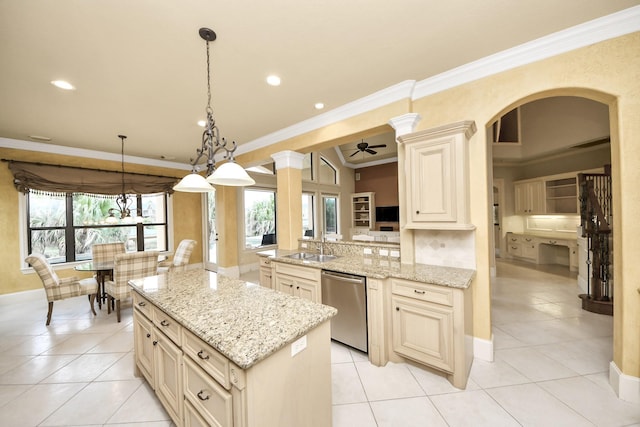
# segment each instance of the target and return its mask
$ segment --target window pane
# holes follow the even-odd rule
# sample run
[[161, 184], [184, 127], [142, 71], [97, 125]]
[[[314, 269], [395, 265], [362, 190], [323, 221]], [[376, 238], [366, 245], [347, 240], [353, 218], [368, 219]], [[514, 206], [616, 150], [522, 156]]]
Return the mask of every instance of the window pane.
[[338, 233], [337, 214], [337, 197], [325, 196], [323, 197], [324, 203], [324, 212], [325, 224], [324, 233]]
[[144, 226], [144, 250], [159, 250], [161, 251], [166, 250], [167, 247], [165, 239], [166, 231], [166, 227], [161, 225], [155, 225], [153, 226]]
[[165, 207], [165, 195], [161, 192], [160, 194], [142, 195], [142, 215], [144, 219], [144, 223], [162, 223], [166, 222], [165, 215], [166, 210]]
[[303, 236], [310, 237], [314, 237], [314, 198], [313, 194], [309, 193], [302, 193], [302, 218]]
[[303, 180], [312, 181], [313, 179], [313, 170], [312, 166], [313, 162], [313, 157], [312, 153], [306, 153], [303, 159], [302, 178]]
[[335, 168], [325, 159], [321, 157], [319, 167], [319, 182], [325, 184], [337, 184], [337, 172]]
[[51, 263], [58, 263], [66, 261], [65, 257], [66, 246], [65, 248], [64, 229], [57, 229], [55, 230], [33, 230], [31, 233], [31, 252], [43, 254]]
[[83, 226], [104, 224], [105, 220], [108, 216], [108, 210], [115, 204], [114, 200], [98, 196], [83, 194], [73, 194], [73, 222], [74, 226]]
[[67, 224], [65, 216], [66, 210], [65, 202], [66, 196], [63, 194], [51, 195], [53, 194], [42, 194], [33, 191], [29, 195], [29, 227], [35, 228], [48, 227], [63, 227]]
[[265, 244], [275, 244], [275, 192], [268, 190], [250, 190], [246, 189], [244, 193], [245, 221], [245, 248], [254, 248], [262, 245], [263, 236], [273, 234], [272, 240], [268, 239], [272, 236], [268, 236]]

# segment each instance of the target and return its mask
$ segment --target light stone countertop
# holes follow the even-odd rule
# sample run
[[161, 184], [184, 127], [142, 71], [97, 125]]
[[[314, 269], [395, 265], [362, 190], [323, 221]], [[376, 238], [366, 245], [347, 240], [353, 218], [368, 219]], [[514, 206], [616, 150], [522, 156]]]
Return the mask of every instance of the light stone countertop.
[[318, 262], [288, 258], [287, 255], [298, 252], [308, 252], [305, 250], [269, 250], [256, 253], [260, 256], [266, 256], [271, 258], [275, 261], [321, 269], [341, 272], [380, 279], [385, 279], [389, 277], [397, 278], [449, 287], [467, 289], [475, 275], [475, 270], [469, 269], [422, 264], [401, 264], [399, 260], [395, 260], [385, 257], [369, 257], [361, 255], [340, 255], [334, 260], [326, 262]]
[[247, 369], [336, 315], [337, 309], [265, 288], [253, 283], [233, 279], [204, 270], [189, 270], [182, 272], [176, 272], [132, 280], [129, 285], [156, 306], [241, 368]]

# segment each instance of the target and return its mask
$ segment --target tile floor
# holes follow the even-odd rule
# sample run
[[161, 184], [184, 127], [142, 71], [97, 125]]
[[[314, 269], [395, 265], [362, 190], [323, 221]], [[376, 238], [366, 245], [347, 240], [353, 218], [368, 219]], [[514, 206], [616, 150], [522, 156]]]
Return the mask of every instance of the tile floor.
[[[516, 265], [500, 263], [493, 288], [493, 326], [495, 338], [495, 362], [474, 361], [467, 390], [458, 390], [436, 373], [407, 364], [390, 364], [381, 368], [371, 366], [363, 354], [334, 343], [332, 349], [334, 427], [399, 426], [618, 426], [640, 426], [640, 407], [617, 400], [608, 383], [608, 364], [612, 356], [612, 318], [581, 311], [574, 278], [551, 274]], [[88, 303], [74, 299], [55, 303], [52, 325], [45, 327], [46, 303], [40, 300], [0, 305], [0, 426], [172, 426], [168, 416], [144, 381], [133, 377], [131, 307], [125, 308], [120, 325], [104, 309], [94, 318], [88, 310]], [[245, 279], [256, 280], [251, 273]]]

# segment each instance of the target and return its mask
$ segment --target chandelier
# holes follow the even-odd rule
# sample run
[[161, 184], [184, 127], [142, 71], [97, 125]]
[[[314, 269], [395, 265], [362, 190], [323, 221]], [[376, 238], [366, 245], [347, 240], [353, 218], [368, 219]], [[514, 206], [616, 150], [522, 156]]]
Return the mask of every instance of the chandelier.
[[125, 193], [125, 180], [124, 157], [124, 140], [128, 137], [124, 135], [117, 135], [121, 140], [121, 172], [122, 192], [115, 200], [118, 207], [116, 208], [110, 208], [108, 212], [108, 216], [105, 221], [108, 224], [115, 224], [119, 222], [119, 220], [132, 220], [131, 214], [132, 210], [138, 214], [137, 219], [142, 220], [141, 213], [138, 209], [131, 209], [132, 201]]
[[[227, 186], [248, 186], [256, 183], [241, 166], [235, 162], [233, 154], [238, 146], [234, 140], [230, 145], [225, 138], [219, 136], [219, 131], [214, 119], [211, 104], [210, 59], [209, 43], [215, 40], [217, 36], [213, 30], [206, 28], [200, 28], [199, 33], [200, 37], [206, 41], [207, 75], [207, 93], [206, 122], [205, 129], [202, 135], [201, 147], [196, 150], [197, 154], [196, 159], [191, 159], [192, 171], [173, 187], [175, 191], [192, 192], [206, 192], [214, 190], [211, 184]], [[205, 156], [207, 168], [206, 179], [199, 174], [197, 164]], [[216, 168], [214, 156], [222, 150], [224, 151], [224, 159], [229, 160]]]

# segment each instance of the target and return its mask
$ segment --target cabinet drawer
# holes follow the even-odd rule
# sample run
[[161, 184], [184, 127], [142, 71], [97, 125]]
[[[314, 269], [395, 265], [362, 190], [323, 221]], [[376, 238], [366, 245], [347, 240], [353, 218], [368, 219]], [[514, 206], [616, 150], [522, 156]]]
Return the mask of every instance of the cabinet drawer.
[[152, 305], [148, 300], [136, 292], [132, 292], [133, 297], [133, 306], [137, 309], [149, 319], [152, 319], [152, 315], [151, 311]]
[[521, 238], [520, 236], [509, 233], [507, 235], [507, 243], [510, 244], [514, 244], [519, 243], [521, 242]]
[[184, 361], [184, 395], [186, 400], [191, 403], [197, 412], [207, 423], [207, 425], [218, 426], [233, 426], [233, 412], [232, 395], [226, 390], [213, 380], [197, 365], [190, 358], [185, 358]]
[[319, 269], [308, 267], [302, 267], [300, 266], [282, 263], [275, 263], [275, 269], [276, 273], [280, 274], [284, 274], [301, 278], [303, 278], [315, 281], [318, 283], [320, 282], [320, 275], [321, 273]]
[[229, 361], [222, 355], [186, 329], [183, 329], [183, 341], [182, 350], [187, 355], [199, 366], [225, 388], [230, 389]]
[[522, 254], [522, 248], [520, 244], [516, 243], [508, 242], [507, 252], [511, 255], [514, 256], [521, 256]]
[[391, 289], [393, 294], [400, 295], [421, 300], [449, 306], [453, 306], [453, 290], [443, 286], [438, 286], [422, 283], [398, 279], [391, 279]]
[[153, 315], [152, 319], [155, 326], [160, 330], [170, 339], [179, 346], [181, 346], [181, 327], [179, 323], [156, 307], [153, 305], [152, 311]]
[[209, 427], [209, 423], [204, 419], [202, 417], [189, 401], [185, 399], [184, 406], [184, 427]]
[[271, 266], [271, 258], [267, 257], [259, 256], [260, 264], [261, 267], [266, 267], [270, 268]]

